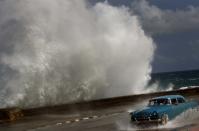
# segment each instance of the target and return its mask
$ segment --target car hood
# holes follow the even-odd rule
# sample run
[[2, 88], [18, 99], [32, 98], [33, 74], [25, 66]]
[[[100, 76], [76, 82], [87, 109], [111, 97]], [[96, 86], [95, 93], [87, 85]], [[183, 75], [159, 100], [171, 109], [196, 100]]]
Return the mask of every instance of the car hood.
[[159, 106], [148, 106], [140, 110], [134, 112], [134, 114], [144, 114], [142, 113], [147, 114], [149, 113], [150, 114], [154, 112], [158, 112], [156, 113], [162, 112], [168, 109], [170, 107], [167, 105], [163, 105]]

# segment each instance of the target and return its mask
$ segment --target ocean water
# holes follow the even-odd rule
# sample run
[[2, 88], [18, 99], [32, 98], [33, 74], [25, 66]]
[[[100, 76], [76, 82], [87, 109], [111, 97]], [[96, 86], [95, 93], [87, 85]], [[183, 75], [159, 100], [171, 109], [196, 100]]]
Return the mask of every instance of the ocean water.
[[182, 71], [172, 72], [156, 73], [151, 74], [151, 82], [150, 80], [149, 85], [156, 83], [158, 83], [160, 88], [164, 88], [163, 89], [168, 87], [169, 85], [173, 85], [173, 89], [178, 89], [184, 87], [195, 86], [199, 86], [199, 70], [192, 70], [188, 71]]

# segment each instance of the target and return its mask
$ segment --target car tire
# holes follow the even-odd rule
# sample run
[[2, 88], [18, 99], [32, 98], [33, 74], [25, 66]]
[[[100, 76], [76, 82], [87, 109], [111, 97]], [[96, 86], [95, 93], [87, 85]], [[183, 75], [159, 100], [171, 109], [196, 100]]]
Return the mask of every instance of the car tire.
[[161, 123], [162, 125], [166, 125], [169, 119], [167, 114], [163, 114], [165, 115], [162, 115], [161, 119]]

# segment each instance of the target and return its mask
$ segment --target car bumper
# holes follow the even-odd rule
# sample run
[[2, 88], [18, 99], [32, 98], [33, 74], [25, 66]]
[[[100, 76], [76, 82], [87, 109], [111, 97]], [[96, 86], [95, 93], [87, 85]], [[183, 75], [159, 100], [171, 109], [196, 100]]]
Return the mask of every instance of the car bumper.
[[133, 121], [136, 123], [158, 123], [162, 121], [159, 119], [156, 120], [149, 120], [137, 121]]
[[157, 123], [161, 122], [161, 119], [152, 119], [148, 118], [150, 119], [138, 120], [137, 121], [136, 117], [134, 121], [131, 121], [137, 124], [148, 123]]

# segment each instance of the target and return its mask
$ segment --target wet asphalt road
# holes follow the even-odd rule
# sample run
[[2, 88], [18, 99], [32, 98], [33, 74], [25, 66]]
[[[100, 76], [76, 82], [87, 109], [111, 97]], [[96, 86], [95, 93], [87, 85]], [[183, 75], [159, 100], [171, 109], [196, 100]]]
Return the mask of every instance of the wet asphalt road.
[[[89, 120], [84, 120], [75, 122], [70, 124], [65, 122], [55, 124], [54, 126], [50, 125], [48, 126], [35, 129], [32, 129], [32, 131], [56, 131], [80, 131], [84, 130], [87, 131], [127, 131], [142, 130], [163, 131], [161, 130], [170, 131], [198, 131], [199, 129], [199, 120], [197, 117], [197, 121], [195, 120], [190, 123], [178, 123], [178, 125], [172, 125], [172, 123], [168, 123], [168, 125], [164, 126], [158, 126], [160, 127], [155, 126], [141, 127], [137, 127], [133, 124], [130, 122], [129, 115], [126, 111], [125, 113], [118, 113], [106, 116], [99, 116], [95, 118], [93, 118]], [[173, 122], [173, 123], [177, 124], [174, 122]]]

